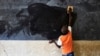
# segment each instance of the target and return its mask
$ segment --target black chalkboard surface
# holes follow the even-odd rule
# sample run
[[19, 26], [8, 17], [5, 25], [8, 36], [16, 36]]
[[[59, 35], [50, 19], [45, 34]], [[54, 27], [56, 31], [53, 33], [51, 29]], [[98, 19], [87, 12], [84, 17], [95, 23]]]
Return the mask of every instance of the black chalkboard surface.
[[77, 19], [73, 28], [73, 35], [75, 40], [100, 40], [100, 36], [99, 38], [100, 34], [99, 35], [100, 31], [99, 28], [100, 30], [100, 24], [99, 26], [100, 22], [100, 18], [99, 20], [100, 16], [100, 3], [99, 5], [100, 1], [98, 0], [99, 1], [95, 0], [97, 1], [93, 0], [94, 2], [89, 3], [91, 2], [89, 1], [82, 2], [80, 3], [75, 5], [75, 12], [77, 12]]
[[81, 1], [75, 0], [64, 0], [67, 2], [60, 1], [59, 3], [59, 0], [55, 1], [57, 0], [53, 1], [56, 2], [58, 1], [58, 3], [53, 5], [51, 0], [40, 1], [40, 0], [35, 1], [33, 0], [29, 2], [24, 3], [26, 2], [18, 1], [14, 2], [9, 1], [11, 3], [7, 3], [5, 0], [3, 4], [1, 0], [0, 4], [1, 2], [0, 7], [0, 40], [42, 40], [53, 39], [57, 39], [61, 33], [60, 30], [62, 25], [68, 25], [69, 21], [68, 23], [69, 18], [65, 7], [70, 5], [74, 7], [73, 14], [73, 18], [72, 22], [73, 26], [72, 25], [73, 39], [76, 40], [100, 40], [100, 18], [100, 1], [98, 0], [79, 0]]

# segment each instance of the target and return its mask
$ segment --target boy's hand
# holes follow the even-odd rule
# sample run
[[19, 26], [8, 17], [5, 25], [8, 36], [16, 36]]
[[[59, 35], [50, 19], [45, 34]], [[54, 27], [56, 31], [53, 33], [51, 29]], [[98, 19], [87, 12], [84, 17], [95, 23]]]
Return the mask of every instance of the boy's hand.
[[54, 40], [50, 40], [49, 42], [50, 44], [56, 42]]

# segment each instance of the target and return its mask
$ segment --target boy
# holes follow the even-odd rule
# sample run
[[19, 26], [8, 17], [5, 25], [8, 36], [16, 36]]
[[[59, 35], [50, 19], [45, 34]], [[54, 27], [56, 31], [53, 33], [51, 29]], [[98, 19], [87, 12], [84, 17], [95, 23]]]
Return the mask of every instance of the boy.
[[73, 49], [72, 40], [72, 36], [71, 27], [69, 25], [67, 29], [67, 26], [63, 26], [61, 30], [62, 34], [58, 39], [58, 40], [57, 44], [54, 40], [54, 42], [58, 48], [59, 47], [61, 46], [62, 52], [62, 56], [74, 56]]
[[70, 9], [68, 11], [69, 17], [69, 21], [68, 28], [66, 25], [61, 28], [62, 35], [58, 38], [58, 42], [57, 43], [54, 41], [53, 41], [56, 45], [56, 46], [60, 48], [61, 45], [62, 52], [62, 56], [74, 56], [73, 50], [72, 37], [72, 33], [71, 28], [72, 24], [71, 26], [72, 20], [72, 13], [71, 15], [73, 8], [69, 8], [71, 7], [67, 8]]

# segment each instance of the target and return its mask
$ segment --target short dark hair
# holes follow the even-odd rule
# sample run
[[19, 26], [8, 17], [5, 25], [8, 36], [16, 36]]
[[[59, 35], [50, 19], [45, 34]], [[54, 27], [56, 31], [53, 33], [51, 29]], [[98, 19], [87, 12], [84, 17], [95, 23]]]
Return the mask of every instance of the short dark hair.
[[66, 25], [62, 26], [61, 31], [63, 35], [67, 34], [68, 32], [68, 27], [69, 26]]

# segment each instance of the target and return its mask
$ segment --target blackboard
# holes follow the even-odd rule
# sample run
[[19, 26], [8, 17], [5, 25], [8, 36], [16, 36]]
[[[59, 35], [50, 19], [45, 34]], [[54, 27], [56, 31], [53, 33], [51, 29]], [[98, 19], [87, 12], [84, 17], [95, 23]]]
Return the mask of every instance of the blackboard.
[[[76, 40], [100, 40], [100, 33], [99, 35], [100, 31], [100, 18], [99, 20], [100, 16], [100, 1], [98, 0], [78, 0], [80, 1], [76, 0], [64, 0], [67, 2], [62, 3], [62, 1], [60, 5], [59, 2], [57, 6], [60, 7], [64, 7], [65, 9], [68, 5], [72, 5], [74, 7], [74, 11], [77, 15], [77, 17], [74, 24], [72, 28], [73, 34], [73, 39]], [[42, 1], [38, 0], [37, 1], [33, 0], [34, 1], [28, 0], [30, 1], [25, 0], [24, 2], [22, 1], [15, 1], [17, 2], [11, 1], [1, 1], [0, 4], [1, 2], [0, 7], [0, 40], [47, 40], [46, 36], [44, 34], [44, 37], [42, 37], [42, 34], [35, 34], [30, 36], [29, 30], [24, 30], [26, 29], [30, 29], [26, 27], [25, 26], [22, 30], [23, 25], [22, 27], [17, 27], [19, 23], [25, 22], [23, 21], [22, 21], [18, 23], [17, 21], [21, 19], [19, 18], [17, 18], [15, 17], [18, 12], [22, 9], [26, 9], [29, 4], [35, 3], [39, 2], [37, 3], [42, 3], [46, 4], [50, 1], [52, 0], [46, 0]], [[23, 14], [28, 15], [26, 10], [24, 10]], [[7, 35], [8, 34], [6, 33], [11, 34], [13, 35], [9, 37], [6, 37]], [[8, 30], [10, 29], [12, 33], [7, 32]], [[26, 18], [22, 17], [20, 18], [24, 19]], [[14, 30], [11, 30], [12, 29]], [[27, 32], [29, 33], [26, 33]]]

